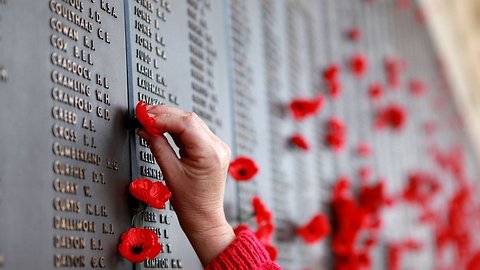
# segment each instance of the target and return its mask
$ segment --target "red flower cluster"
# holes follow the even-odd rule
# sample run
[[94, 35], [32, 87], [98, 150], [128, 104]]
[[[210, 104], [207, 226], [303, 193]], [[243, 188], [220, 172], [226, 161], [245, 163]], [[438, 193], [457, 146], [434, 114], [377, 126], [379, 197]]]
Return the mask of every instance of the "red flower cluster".
[[440, 185], [437, 179], [432, 175], [426, 172], [417, 171], [409, 174], [408, 180], [408, 184], [407, 188], [403, 191], [403, 198], [407, 201], [413, 203], [417, 203], [425, 207], [437, 193], [440, 189]]
[[346, 128], [343, 122], [337, 118], [333, 117], [328, 120], [327, 125], [327, 132], [325, 137], [325, 141], [328, 146], [335, 152], [339, 152], [344, 149], [344, 148], [346, 141]]
[[361, 186], [359, 194], [359, 203], [361, 208], [365, 210], [365, 211], [369, 217], [369, 224], [368, 224], [371, 229], [379, 229], [381, 226], [380, 212], [383, 207], [390, 205], [392, 201], [386, 196], [384, 188], [384, 181], [378, 181], [378, 183], [373, 185], [367, 186]]
[[[336, 257], [336, 269], [349, 269], [344, 266], [346, 265], [357, 264], [357, 256], [361, 253], [356, 250], [355, 246], [359, 232], [366, 222], [366, 213], [359, 207], [354, 199], [349, 193], [350, 183], [348, 179], [344, 178], [340, 178], [334, 188], [332, 202], [333, 213], [336, 226], [336, 230], [333, 235], [332, 246], [333, 251]], [[360, 269], [355, 267], [350, 269]]]
[[317, 214], [305, 225], [297, 229], [297, 234], [301, 236], [305, 243], [309, 244], [313, 244], [319, 241], [325, 237], [330, 233], [330, 225], [328, 219], [325, 215], [321, 214]]
[[363, 54], [357, 53], [350, 58], [350, 68], [354, 75], [358, 78], [360, 78], [364, 76], [367, 71], [368, 67], [368, 63], [366, 58]]
[[157, 181], [158, 182], [153, 182], [149, 179], [144, 178], [142, 179], [136, 179], [131, 183], [129, 188], [130, 192], [134, 197], [143, 202], [155, 208], [160, 209], [164, 209], [166, 202], [171, 198], [171, 193], [167, 187], [161, 182]]
[[324, 102], [323, 96], [319, 95], [316, 97], [311, 99], [305, 98], [297, 98], [291, 101], [289, 108], [292, 115], [295, 120], [299, 121], [303, 120], [308, 117], [313, 116], [314, 116], [318, 113], [322, 106]]
[[409, 83], [409, 90], [412, 95], [419, 96], [425, 93], [426, 89], [425, 84], [423, 81], [416, 79], [412, 79]]
[[248, 157], [242, 156], [238, 156], [235, 160], [231, 162], [229, 166], [228, 171], [232, 178], [238, 181], [248, 181], [252, 180], [254, 176], [258, 173], [259, 169], [255, 162], [250, 158]]
[[158, 237], [154, 231], [148, 229], [138, 228], [130, 228], [127, 232], [123, 232], [120, 238], [120, 243], [118, 249], [121, 255], [128, 260], [133, 263], [139, 263], [144, 261], [148, 258], [149, 259], [153, 259], [162, 251], [162, 247], [158, 241]]
[[328, 93], [331, 98], [334, 99], [338, 98], [341, 94], [342, 89], [340, 79], [339, 77], [341, 69], [340, 68], [337, 64], [330, 64], [324, 72], [324, 81], [326, 85], [328, 88]]
[[136, 116], [138, 120], [147, 132], [153, 136], [159, 136], [163, 134], [163, 131], [157, 127], [155, 119], [149, 115], [147, 111], [147, 107], [148, 105], [142, 101], [141, 101], [137, 104], [136, 109]]
[[383, 87], [379, 84], [375, 84], [371, 85], [368, 91], [369, 96], [371, 100], [378, 100], [382, 97], [384, 92]]
[[261, 199], [257, 196], [252, 198], [252, 204], [254, 211], [256, 219], [257, 226], [257, 230], [255, 233], [256, 236], [269, 253], [272, 260], [276, 260], [277, 256], [277, 250], [271, 243], [272, 237], [275, 227], [273, 221], [273, 217], [272, 213], [265, 205]]
[[290, 144], [294, 146], [299, 149], [300, 149], [306, 152], [310, 150], [310, 146], [308, 142], [301, 134], [297, 133], [298, 134], [294, 134], [289, 140]]
[[419, 251], [422, 247], [422, 245], [414, 240], [410, 239], [406, 240], [406, 241], [398, 243], [390, 243], [388, 246], [388, 269], [391, 270], [400, 270], [401, 268], [401, 264], [403, 256], [405, 252], [412, 252]]
[[393, 104], [377, 111], [375, 125], [376, 129], [384, 129], [386, 126], [394, 130], [398, 131], [402, 130], [406, 123], [407, 115], [405, 108], [397, 104]]
[[351, 41], [356, 42], [360, 41], [362, 37], [362, 34], [358, 28], [354, 27], [353, 27], [347, 31], [347, 35]]

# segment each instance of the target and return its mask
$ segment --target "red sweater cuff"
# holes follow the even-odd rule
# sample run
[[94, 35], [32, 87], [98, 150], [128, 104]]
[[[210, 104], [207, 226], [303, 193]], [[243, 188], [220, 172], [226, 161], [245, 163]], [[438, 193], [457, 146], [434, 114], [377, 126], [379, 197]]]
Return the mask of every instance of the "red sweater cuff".
[[281, 269], [272, 262], [268, 253], [263, 246], [257, 239], [255, 235], [249, 230], [245, 230], [238, 233], [236, 239], [222, 252], [204, 269], [207, 270], [229, 270], [227, 269], [244, 270], [269, 269]]

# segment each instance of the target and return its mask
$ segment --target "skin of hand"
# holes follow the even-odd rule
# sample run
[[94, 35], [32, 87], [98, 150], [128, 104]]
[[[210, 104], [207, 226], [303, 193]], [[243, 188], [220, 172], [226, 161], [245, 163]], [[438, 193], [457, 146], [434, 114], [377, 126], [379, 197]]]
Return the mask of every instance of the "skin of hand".
[[164, 105], [148, 106], [147, 111], [155, 120], [158, 127], [170, 135], [179, 149], [180, 156], [179, 158], [165, 136], [153, 137], [143, 129], [138, 130], [138, 135], [147, 141], [154, 156], [162, 171], [168, 187], [172, 193], [171, 203], [177, 214], [180, 224], [204, 266], [209, 263], [236, 238], [232, 228], [226, 220], [223, 205], [226, 178], [231, 155], [230, 147], [212, 133], [205, 123], [194, 113], [184, 111], [180, 109]]

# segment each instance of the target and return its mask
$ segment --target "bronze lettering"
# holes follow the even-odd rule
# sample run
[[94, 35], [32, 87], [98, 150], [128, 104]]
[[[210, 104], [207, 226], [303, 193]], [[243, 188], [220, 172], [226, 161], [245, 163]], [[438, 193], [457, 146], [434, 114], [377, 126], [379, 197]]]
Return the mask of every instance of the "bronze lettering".
[[86, 242], [84, 237], [72, 236], [61, 236], [58, 235], [54, 236], [54, 247], [58, 249], [85, 249], [86, 243]]
[[94, 221], [83, 220], [81, 219], [67, 218], [56, 216], [54, 218], [54, 229], [60, 230], [73, 231], [86, 232], [95, 233], [96, 231], [96, 225]]
[[54, 267], [59, 268], [80, 268], [85, 267], [85, 256], [83, 255], [73, 255], [59, 254], [55, 254], [54, 257]]
[[80, 213], [81, 209], [80, 203], [81, 202], [70, 199], [58, 198], [59, 197], [55, 198], [53, 202], [54, 208], [57, 211], [67, 212]]
[[68, 164], [69, 163], [63, 163], [57, 160], [53, 162], [53, 169], [55, 174], [67, 176], [80, 179], [82, 180], [85, 179], [85, 175], [86, 169]]
[[55, 191], [60, 193], [64, 193], [74, 195], [76, 195], [78, 190], [78, 184], [72, 182], [60, 180], [58, 178], [53, 181], [53, 186]]

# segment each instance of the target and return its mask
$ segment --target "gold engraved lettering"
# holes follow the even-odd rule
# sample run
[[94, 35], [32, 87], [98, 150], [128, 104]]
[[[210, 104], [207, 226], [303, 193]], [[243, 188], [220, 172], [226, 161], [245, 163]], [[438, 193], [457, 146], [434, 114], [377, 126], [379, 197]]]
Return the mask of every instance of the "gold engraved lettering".
[[74, 147], [73, 147], [56, 142], [54, 142], [53, 145], [53, 153], [58, 156], [62, 157], [66, 157], [75, 160], [81, 161], [85, 163], [92, 164], [99, 166], [101, 163], [101, 156], [97, 154], [90, 152]]
[[54, 218], [54, 229], [60, 230], [73, 231], [86, 232], [95, 233], [96, 231], [96, 225], [94, 221], [83, 220], [81, 219], [67, 218], [56, 216]]
[[54, 137], [62, 139], [69, 141], [76, 142], [78, 137], [77, 132], [76, 130], [64, 127], [60, 125], [56, 124], [54, 124], [52, 128], [52, 130]]
[[54, 209], [57, 211], [67, 212], [80, 213], [81, 209], [80, 203], [81, 202], [70, 199], [68, 199], [58, 198], [58, 197], [54, 199]]
[[87, 96], [89, 97], [91, 94], [91, 90], [89, 85], [80, 82], [63, 74], [59, 72], [54, 70], [51, 75], [52, 81], [55, 83], [71, 90]]
[[54, 52], [51, 55], [51, 60], [53, 64], [66, 70], [82, 78], [89, 80], [91, 80], [91, 73], [89, 69], [79, 64]]
[[61, 236], [58, 235], [54, 236], [54, 247], [60, 249], [85, 249], [86, 243], [85, 239], [84, 237], [72, 236]]
[[55, 254], [54, 257], [54, 266], [57, 268], [81, 268], [85, 267], [85, 256], [83, 255], [73, 255], [59, 254]]
[[93, 31], [93, 26], [91, 22], [86, 19], [82, 18], [81, 16], [70, 10], [66, 7], [60, 3], [57, 2], [53, 0], [51, 0], [50, 3], [50, 7], [51, 11], [61, 16], [67, 20], [73, 23], [77, 26], [86, 31], [90, 33]]
[[63, 163], [57, 160], [53, 162], [53, 170], [55, 174], [67, 176], [79, 179], [85, 179], [85, 175], [86, 169], [68, 164], [69, 163]]
[[86, 203], [86, 214], [89, 215], [97, 216], [108, 217], [107, 213], [106, 206], [99, 205], [95, 204]]
[[79, 38], [79, 32], [76, 30], [66, 25], [61, 21], [57, 20], [57, 19], [52, 17], [50, 20], [50, 27], [55, 31], [62, 34], [67, 37], [75, 41], [77, 41]]
[[78, 184], [72, 182], [60, 180], [58, 178], [53, 181], [53, 185], [54, 189], [56, 192], [69, 194], [76, 195], [78, 190]]

